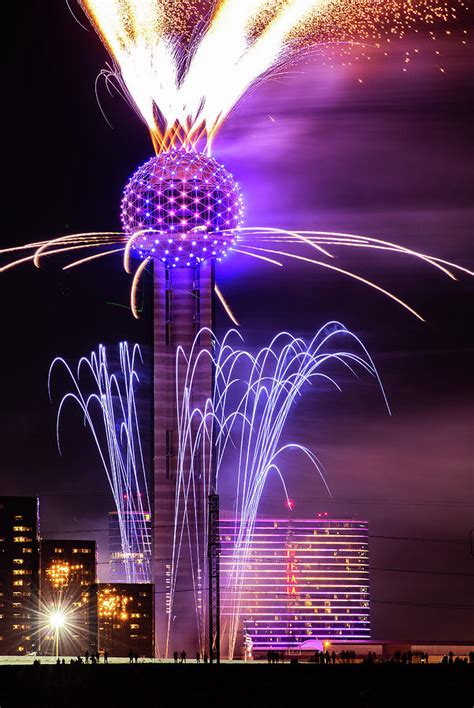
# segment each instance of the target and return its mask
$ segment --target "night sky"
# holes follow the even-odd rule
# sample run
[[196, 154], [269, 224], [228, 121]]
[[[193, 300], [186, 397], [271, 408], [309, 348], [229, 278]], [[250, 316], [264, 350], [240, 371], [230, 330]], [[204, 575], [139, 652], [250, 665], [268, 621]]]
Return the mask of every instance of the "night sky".
[[[339, 250], [337, 264], [374, 280], [405, 299], [427, 318], [424, 325], [392, 302], [340, 276], [301, 263], [280, 269], [235, 256], [217, 271], [218, 281], [241, 323], [249, 347], [263, 346], [282, 328], [308, 338], [327, 320], [338, 319], [363, 338], [379, 369], [394, 414], [390, 418], [373, 380], [341, 378], [342, 393], [312, 390], [296, 408], [286, 438], [313, 448], [325, 465], [333, 497], [331, 502], [313, 471], [300, 456], [287, 457], [282, 468], [298, 518], [319, 513], [369, 519], [371, 537], [372, 626], [374, 639], [472, 639], [474, 558], [469, 535], [474, 526], [473, 421], [473, 282], [467, 276], [454, 283], [429, 267], [399, 255]], [[240, 181], [247, 205], [246, 224], [342, 231], [380, 236], [473, 268], [473, 159], [472, 50], [456, 41], [439, 41], [440, 58], [428, 44], [404, 73], [401, 43], [390, 58], [376, 57], [361, 68], [326, 68], [318, 56], [292, 68], [291, 75], [264, 85], [239, 105], [215, 143], [215, 153]], [[153, 151], [145, 129], [122, 99], [109, 97], [103, 86], [98, 93], [113, 130], [99, 111], [94, 91], [95, 78], [108, 59], [97, 37], [76, 25], [64, 4], [35, 1], [12, 5], [16, 18], [4, 38], [9, 53], [4, 90], [3, 169], [5, 176], [2, 241], [4, 247], [81, 231], [119, 229], [119, 203], [124, 182]], [[51, 360], [60, 353], [73, 363], [101, 343], [112, 346], [123, 340], [140, 343], [149, 362], [151, 335], [149, 284], [145, 284], [143, 317], [136, 322], [127, 308], [130, 281], [118, 256], [63, 273], [60, 260], [51, 259], [40, 271], [29, 265], [0, 275], [1, 317], [0, 494], [39, 494], [44, 536], [97, 537], [103, 578], [106, 570], [106, 514], [113, 505], [92, 440], [72, 407], [64, 419], [63, 456], [58, 455], [55, 438], [55, 407], [48, 400], [47, 375]], [[278, 515], [286, 513], [280, 484], [270, 479], [261, 511]], [[150, 437], [149, 411], [150, 370], [143, 366], [140, 395], [145, 443]], [[56, 403], [66, 387], [59, 375], [53, 389]], [[230, 324], [219, 311], [218, 332], [222, 335]]]

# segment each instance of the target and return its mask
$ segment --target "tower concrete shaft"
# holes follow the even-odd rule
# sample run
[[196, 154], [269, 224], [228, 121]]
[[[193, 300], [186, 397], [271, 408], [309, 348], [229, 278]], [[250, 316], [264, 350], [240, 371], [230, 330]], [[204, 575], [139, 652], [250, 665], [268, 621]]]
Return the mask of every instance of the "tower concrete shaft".
[[[155, 588], [156, 654], [163, 657], [184, 650], [191, 657], [198, 651], [203, 652], [205, 646], [207, 605], [206, 594], [207, 564], [207, 483], [204, 472], [210, 467], [202, 457], [194, 460], [194, 476], [189, 478], [191, 460], [188, 452], [183, 465], [185, 472], [184, 479], [177, 475], [179, 433], [177, 411], [177, 380], [184, 381], [186, 364], [182, 357], [176, 372], [177, 347], [182, 347], [187, 356], [191, 350], [196, 336], [203, 327], [212, 330], [213, 315], [214, 263], [206, 262], [197, 267], [168, 269], [156, 261], [154, 276], [154, 517], [153, 577]], [[212, 397], [213, 381], [213, 368], [210, 358], [200, 356], [191, 393], [191, 405], [203, 411], [207, 400]], [[201, 334], [193, 359], [205, 348], [210, 349], [212, 345], [211, 335]]]

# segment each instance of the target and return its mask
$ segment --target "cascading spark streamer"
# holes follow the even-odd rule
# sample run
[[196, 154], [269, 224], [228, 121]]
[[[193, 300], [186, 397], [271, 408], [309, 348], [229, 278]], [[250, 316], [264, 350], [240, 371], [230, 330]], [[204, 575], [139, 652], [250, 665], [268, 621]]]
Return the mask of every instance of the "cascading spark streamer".
[[136, 364], [142, 358], [138, 344], [131, 347], [125, 342], [119, 344], [119, 367], [113, 370], [109, 363], [106, 348], [102, 345], [88, 357], [83, 357], [79, 360], [75, 373], [63, 357], [56, 357], [51, 365], [48, 380], [48, 387], [51, 395], [51, 380], [53, 371], [60, 367], [65, 370], [74, 389], [64, 395], [58, 407], [57, 418], [57, 440], [60, 451], [60, 425], [65, 405], [72, 401], [82, 410], [84, 426], [90, 429], [111, 490], [118, 517], [124, 566], [127, 582], [151, 582], [151, 539], [148, 532], [151, 509], [146, 469], [143, 454], [136, 400], [136, 391], [139, 381]]
[[[285, 482], [278, 461], [283, 453], [291, 451], [303, 454], [315, 469], [325, 492], [330, 493], [322, 466], [313, 452], [303, 445], [285, 442], [285, 432], [289, 416], [296, 400], [323, 382], [341, 391], [332, 368], [339, 367], [355, 375], [357, 368], [376, 380], [388, 405], [375, 364], [359, 338], [339, 322], [330, 322], [318, 331], [309, 343], [284, 332], [274, 337], [270, 344], [254, 354], [244, 348], [243, 341], [236, 330], [230, 330], [214, 351], [199, 348], [200, 337], [211, 333], [205, 329], [199, 332], [190, 353], [178, 346], [176, 358], [176, 380], [178, 444], [175, 501], [175, 519], [171, 573], [171, 584], [168, 640], [171, 629], [174, 597], [183, 546], [188, 539], [191, 557], [196, 619], [202, 646], [205, 633], [205, 609], [200, 601], [201, 588], [199, 578], [206, 577], [207, 563], [206, 533], [201, 548], [198, 542], [202, 535], [197, 531], [205, 520], [196, 517], [196, 475], [205, 481], [201, 487], [204, 506], [210, 491], [229, 490], [229, 474], [231, 474], [230, 493], [235, 502], [233, 512], [236, 539], [230, 574], [223, 592], [229, 595], [226, 606], [231, 608], [224, 630], [229, 656], [233, 656], [240, 619], [240, 601], [244, 580], [246, 560], [249, 554], [259, 506], [269, 477], [274, 474], [280, 479], [288, 503], [289, 480]], [[195, 379], [200, 357], [211, 359], [215, 373], [214, 394], [198, 408], [193, 405], [193, 388], [200, 383]]]

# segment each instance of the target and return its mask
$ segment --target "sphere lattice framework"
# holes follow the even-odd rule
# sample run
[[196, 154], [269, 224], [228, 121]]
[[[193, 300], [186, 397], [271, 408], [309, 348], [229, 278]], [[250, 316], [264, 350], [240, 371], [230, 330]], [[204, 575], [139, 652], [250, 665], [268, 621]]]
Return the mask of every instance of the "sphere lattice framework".
[[142, 165], [132, 176], [125, 188], [121, 208], [121, 217], [124, 231], [132, 241], [132, 247], [141, 258], [149, 256], [161, 260], [166, 267], [192, 266], [208, 258], [222, 260], [235, 243], [237, 231], [243, 220], [243, 203], [239, 185], [225, 168], [214, 159], [198, 152], [175, 149], [152, 158]]

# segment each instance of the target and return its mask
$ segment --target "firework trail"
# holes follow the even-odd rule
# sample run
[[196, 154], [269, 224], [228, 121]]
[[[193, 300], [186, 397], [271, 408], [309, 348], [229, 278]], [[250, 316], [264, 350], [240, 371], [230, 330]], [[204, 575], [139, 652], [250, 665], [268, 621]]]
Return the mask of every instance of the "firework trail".
[[74, 389], [64, 395], [58, 407], [56, 429], [58, 446], [60, 450], [60, 425], [64, 407], [71, 400], [82, 410], [84, 425], [90, 429], [100, 457], [112, 494], [117, 513], [127, 582], [151, 582], [151, 541], [148, 529], [151, 509], [145, 465], [141, 441], [135, 394], [139, 381], [137, 370], [137, 361], [142, 360], [139, 346], [135, 345], [131, 348], [125, 341], [119, 344], [120, 372], [111, 372], [105, 347], [100, 345], [97, 352], [93, 351], [89, 357], [81, 357], [75, 372], [62, 357], [55, 358], [51, 365], [48, 380], [51, 398], [51, 379], [53, 371], [59, 367], [65, 369]]
[[[196, 169], [204, 163], [201, 150], [209, 155], [215, 135], [231, 111], [248, 91], [312, 47], [363, 47], [364, 55], [397, 38], [402, 39], [410, 32], [417, 34], [424, 28], [434, 40], [436, 27], [456, 22], [458, 13], [468, 10], [463, 0], [274, 0], [173, 0], [79, 0], [80, 5], [110, 54], [112, 65], [100, 72], [109, 87], [115, 85], [148, 128], [157, 154], [170, 155], [176, 149], [176, 155], [197, 151]], [[232, 242], [228, 250], [273, 266], [282, 266], [288, 258], [310, 264], [356, 280], [387, 296], [421, 320], [423, 316], [397, 295], [359, 274], [338, 266], [334, 261], [340, 248], [376, 249], [413, 256], [456, 280], [455, 270], [473, 275], [472, 271], [441, 259], [381, 239], [351, 234], [311, 232], [250, 226], [244, 229], [239, 226], [231, 231], [219, 229], [219, 236]], [[127, 222], [122, 231], [79, 233], [2, 250], [12, 260], [0, 268], [0, 273], [31, 261], [38, 267], [46, 256], [85, 254], [64, 265], [65, 270], [108, 256], [124, 255], [124, 269], [132, 275], [131, 252], [138, 256], [140, 241], [166, 233], [160, 222], [168, 222], [173, 209], [155, 191], [151, 199], [168, 210], [164, 218], [143, 228], [138, 223], [132, 233]], [[140, 279], [151, 268], [155, 255], [149, 252], [134, 270], [130, 293], [131, 311], [138, 318], [137, 298]], [[216, 294], [234, 324], [238, 321], [218, 287]], [[165, 168], [157, 163], [161, 176], [172, 188], [176, 181]]]
[[[369, 236], [335, 232], [304, 231], [255, 226], [251, 227], [240, 227], [234, 231], [222, 232], [223, 237], [227, 236], [236, 243], [228, 247], [228, 253], [234, 252], [246, 258], [256, 259], [266, 264], [283, 267], [286, 260], [294, 260], [332, 271], [361, 283], [395, 302], [418, 319], [424, 321], [423, 316], [408, 303], [391, 291], [357, 273], [335, 265], [336, 255], [332, 252], [342, 248], [353, 248], [388, 252], [412, 257], [436, 269], [452, 280], [457, 281], [456, 272], [474, 277], [474, 271], [453, 262], [403, 246], [394, 242]], [[98, 252], [73, 261], [62, 267], [64, 271], [106, 256], [119, 253], [124, 254], [124, 269], [131, 273], [130, 250], [142, 234], [137, 231], [131, 239], [125, 232], [107, 232], [100, 235], [78, 234], [1, 250], [0, 255], [21, 251], [33, 251], [29, 255], [13, 260], [0, 268], [1, 273], [29, 262], [39, 267], [43, 258], [80, 249], [108, 247]], [[133, 275], [130, 293], [130, 306], [134, 317], [139, 318], [138, 297], [140, 280], [146, 271], [151, 269], [152, 259], [149, 255], [143, 259]], [[232, 322], [238, 325], [238, 321], [220, 288], [216, 286], [214, 291]], [[162, 235], [161, 231], [147, 229], [147, 235]], [[298, 250], [302, 247], [306, 249], [302, 254]], [[313, 257], [316, 250], [319, 258]]]
[[[327, 369], [329, 364], [335, 364], [357, 377], [357, 370], [367, 373], [376, 380], [388, 406], [377, 370], [369, 354], [358, 337], [338, 322], [330, 322], [318, 331], [309, 343], [286, 332], [280, 333], [269, 344], [254, 355], [243, 349], [243, 340], [235, 330], [229, 331], [214, 353], [200, 349], [198, 357], [194, 356], [202, 330], [197, 337], [190, 353], [177, 350], [176, 369], [177, 373], [178, 461], [176, 475], [175, 518], [168, 636], [171, 630], [172, 609], [183, 544], [188, 543], [191, 554], [196, 615], [202, 646], [205, 639], [205, 618], [199, 579], [207, 575], [207, 528], [201, 533], [202, 518], [197, 517], [196, 508], [206, 503], [209, 492], [218, 491], [225, 480], [227, 470], [232, 469], [232, 495], [235, 501], [232, 513], [236, 540], [231, 563], [231, 569], [223, 589], [226, 625], [224, 630], [229, 656], [233, 656], [240, 619], [241, 596], [245, 581], [245, 572], [260, 502], [270, 475], [278, 475], [288, 502], [287, 488], [279, 463], [280, 454], [290, 451], [299, 452], [307, 457], [329, 493], [322, 466], [312, 451], [301, 445], [284, 442], [286, 424], [296, 400], [319, 382], [330, 383], [337, 391], [342, 389]], [[201, 409], [191, 404], [195, 373], [201, 356], [211, 358], [215, 369], [215, 384], [213, 398], [207, 400]], [[196, 491], [199, 487], [204, 498], [196, 502]], [[205, 483], [196, 484], [197, 476]], [[239, 346], [231, 344], [236, 338]]]

